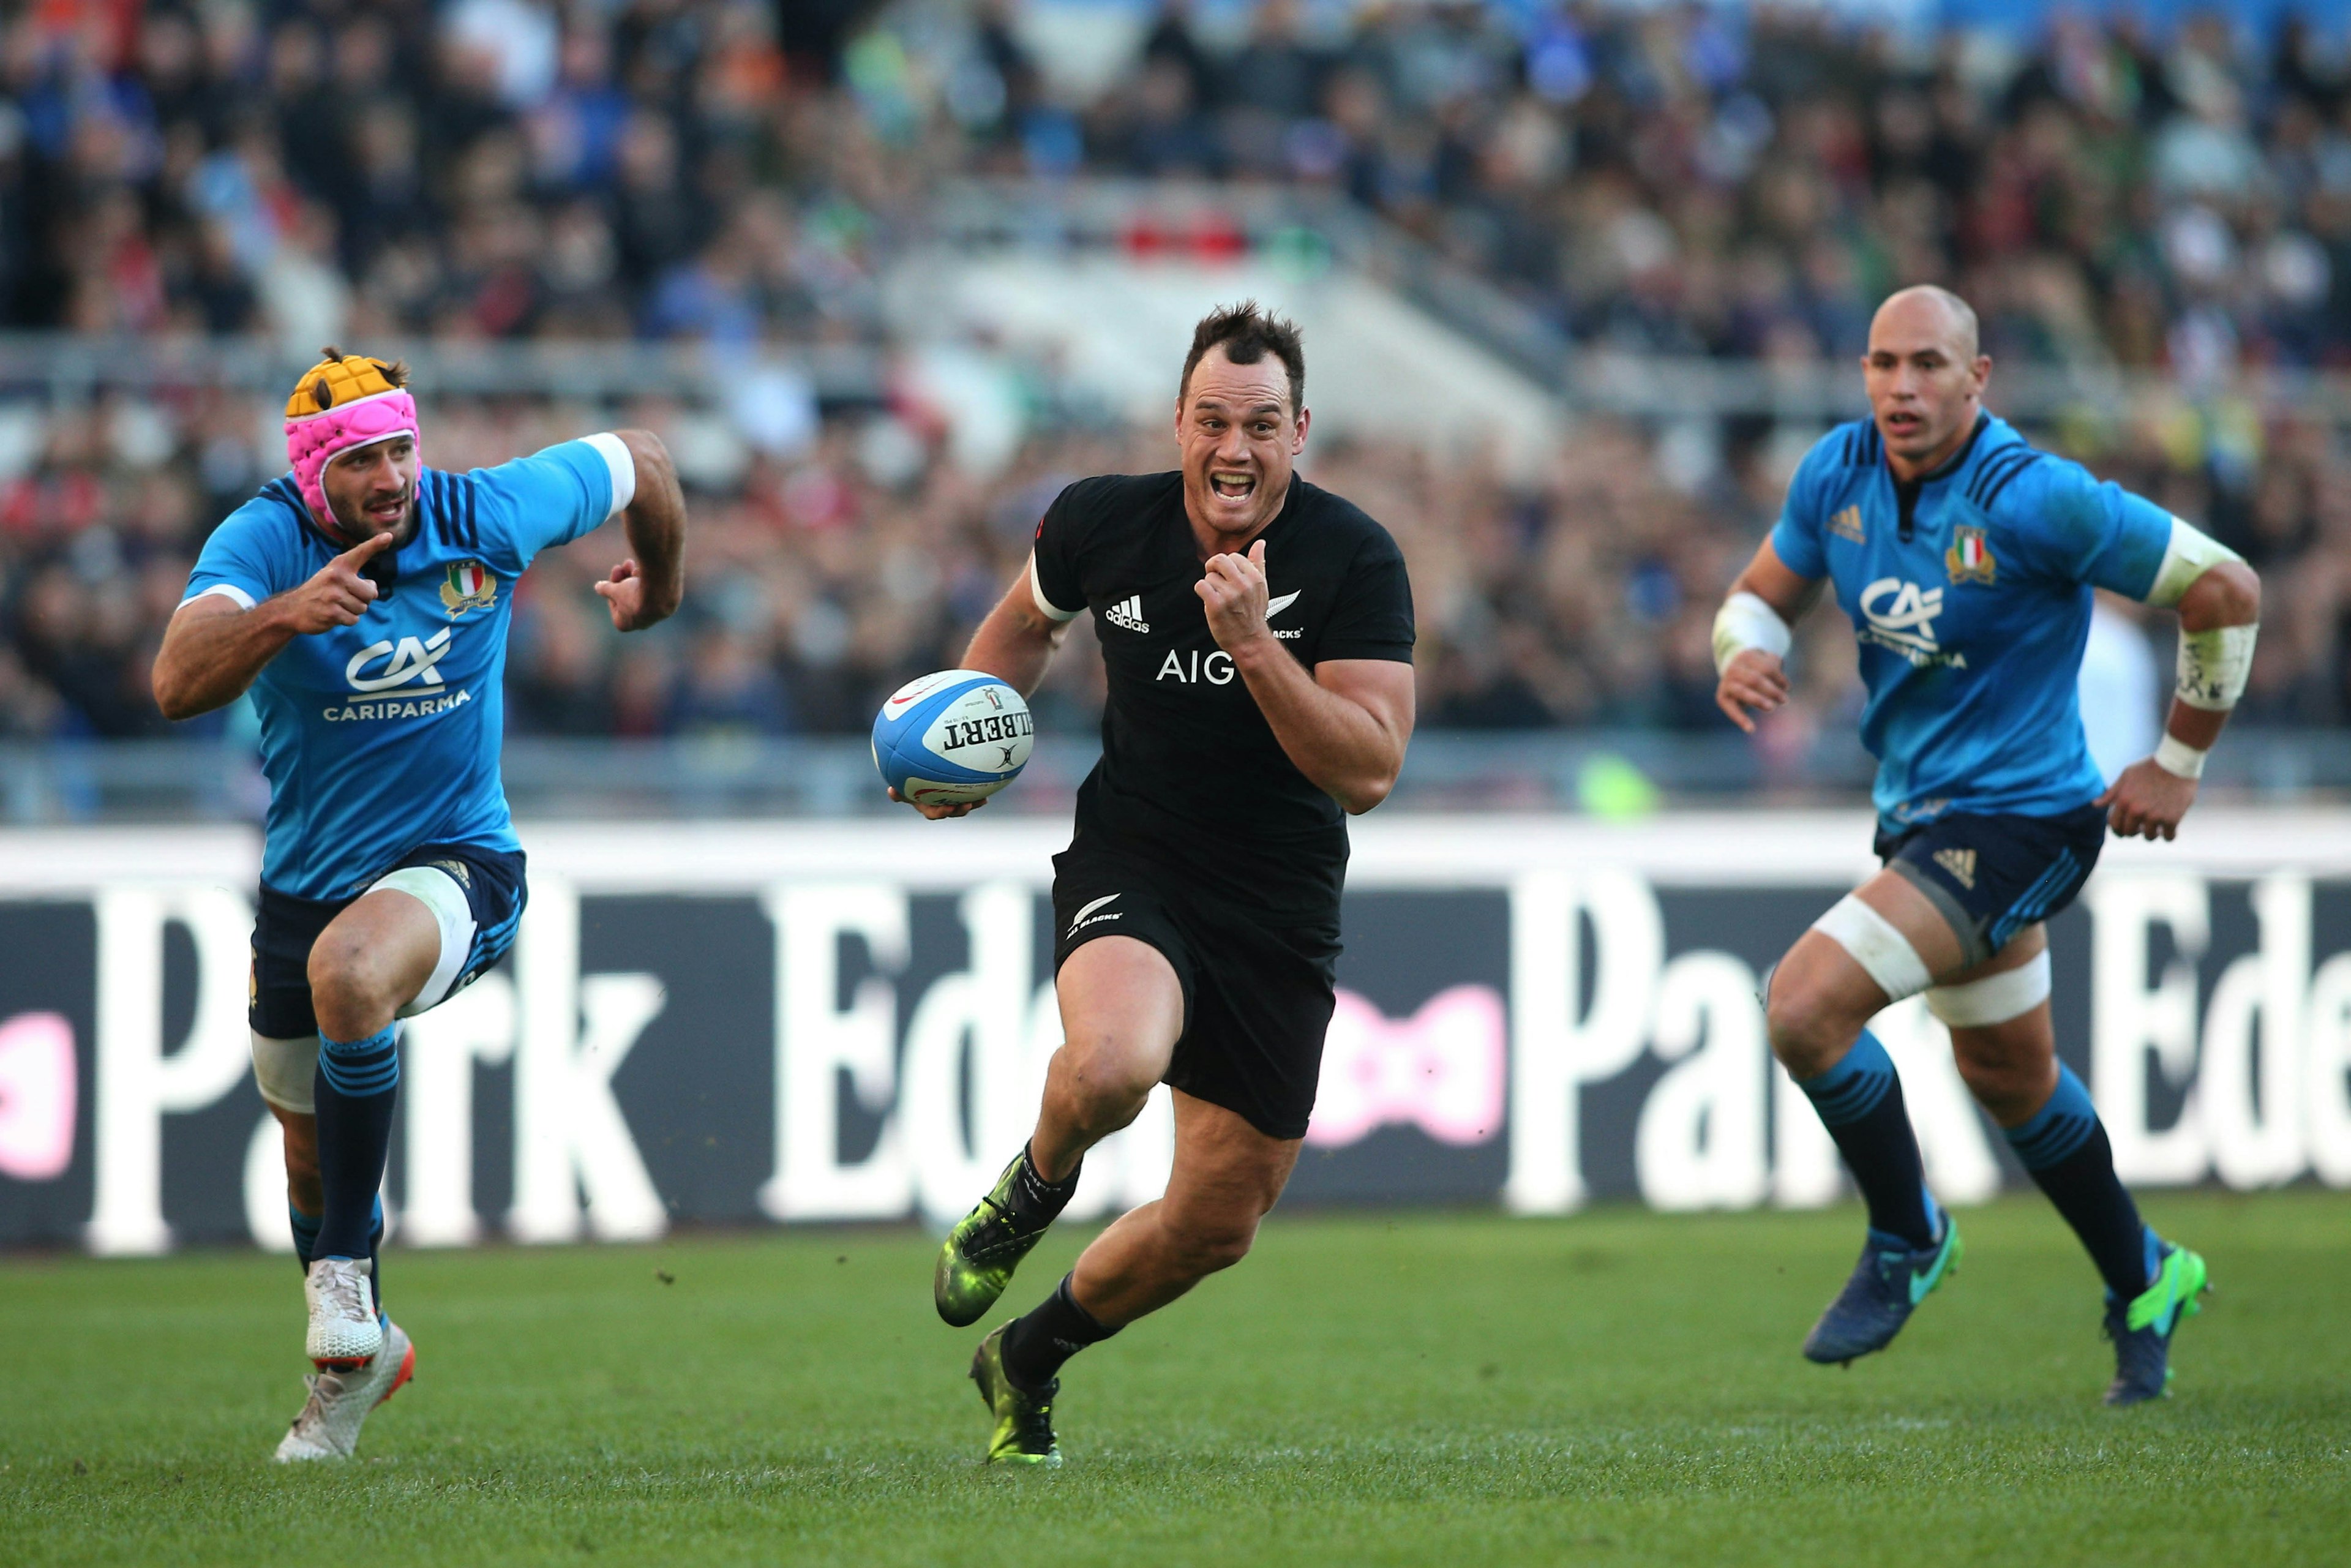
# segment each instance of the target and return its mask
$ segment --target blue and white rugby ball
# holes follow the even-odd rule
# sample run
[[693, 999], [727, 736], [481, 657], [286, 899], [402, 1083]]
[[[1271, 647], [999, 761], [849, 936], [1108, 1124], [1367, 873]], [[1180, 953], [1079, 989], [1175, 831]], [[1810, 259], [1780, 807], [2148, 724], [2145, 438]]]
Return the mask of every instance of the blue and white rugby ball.
[[883, 778], [904, 800], [918, 804], [963, 804], [980, 800], [1001, 789], [1020, 773], [1031, 755], [1034, 721], [1019, 693], [996, 675], [959, 668], [925, 675], [903, 686], [883, 704], [872, 732], [872, 756]]

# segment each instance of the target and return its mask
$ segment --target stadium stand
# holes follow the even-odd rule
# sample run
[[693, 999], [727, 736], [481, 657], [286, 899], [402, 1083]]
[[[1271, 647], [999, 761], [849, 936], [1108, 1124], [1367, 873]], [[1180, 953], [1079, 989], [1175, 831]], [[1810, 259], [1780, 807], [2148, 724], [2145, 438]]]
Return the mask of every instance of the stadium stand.
[[[2274, 375], [2351, 367], [2351, 77], [2307, 27], [2252, 43], [2207, 16], [2159, 37], [2068, 17], [2023, 49], [1959, 33], [1917, 47], [1802, 14], [1496, 5], [1313, 12], [1268, 0], [1238, 28], [1172, 5], [1081, 102], [1011, 5], [897, 5], [842, 38], [784, 37], [765, 5], [667, 0], [560, 9], [520, 0], [360, 4], [27, 5], [0, 36], [0, 326], [89, 338], [260, 335], [299, 355], [326, 341], [650, 341], [772, 354], [893, 351], [880, 280], [942, 182], [967, 176], [1231, 181], [1348, 198], [1497, 288], [1580, 350], [1786, 366], [1844, 361], [1886, 288], [1935, 278], [1973, 297], [2004, 365], [2163, 371], [2170, 391], [2048, 422], [2035, 434], [2228, 539], [2279, 586], [2246, 719], [2314, 726], [2351, 715], [2351, 422]], [[967, 471], [919, 402], [886, 386], [870, 399], [782, 392], [758, 430], [720, 433], [696, 479], [694, 614], [624, 653], [569, 591], [602, 559], [591, 548], [541, 569], [510, 673], [520, 733], [687, 737], [850, 731], [904, 676], [946, 664], [1013, 568], [1059, 476], [1165, 462], [1153, 440], [1049, 419], [998, 472]], [[1723, 582], [1776, 507], [1789, 443], [1769, 418], [1728, 418], [1720, 462], [1692, 471], [1659, 424], [1592, 419], [1533, 476], [1478, 457], [1339, 443], [1314, 469], [1399, 532], [1422, 600], [1424, 709], [1436, 727], [1714, 728], [1707, 622]], [[0, 737], [163, 735], [144, 685], [153, 643], [204, 532], [261, 477], [255, 396], [231, 388], [75, 399], [14, 379], [0, 386]], [[574, 405], [427, 388], [428, 461], [447, 467], [493, 461], [576, 428]], [[1849, 640], [1823, 632], [1775, 746], [1794, 747], [1852, 700]], [[1089, 723], [1092, 666], [1073, 659], [1040, 709], [1049, 729]], [[661, 424], [675, 407], [648, 394], [613, 410]]]

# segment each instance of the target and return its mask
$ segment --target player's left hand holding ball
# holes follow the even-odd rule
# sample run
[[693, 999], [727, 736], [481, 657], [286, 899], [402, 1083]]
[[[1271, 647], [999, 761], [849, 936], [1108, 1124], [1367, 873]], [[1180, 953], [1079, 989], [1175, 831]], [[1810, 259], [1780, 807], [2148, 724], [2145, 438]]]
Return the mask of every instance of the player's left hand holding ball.
[[2150, 757], [2128, 766], [2094, 804], [2109, 808], [2110, 828], [2118, 836], [2172, 841], [2185, 814], [2196, 799], [2199, 781], [2172, 773]]
[[1209, 558], [1196, 591], [1204, 602], [1208, 627], [1218, 646], [1229, 654], [1238, 654], [1244, 646], [1268, 636], [1269, 586], [1265, 570], [1266, 545], [1260, 538], [1245, 557], [1233, 552]]

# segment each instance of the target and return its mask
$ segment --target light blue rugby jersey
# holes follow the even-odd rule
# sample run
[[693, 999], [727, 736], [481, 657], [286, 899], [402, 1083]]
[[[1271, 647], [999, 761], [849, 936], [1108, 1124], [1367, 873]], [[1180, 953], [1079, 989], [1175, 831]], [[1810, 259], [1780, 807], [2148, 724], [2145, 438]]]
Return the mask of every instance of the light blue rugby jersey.
[[2088, 804], [2105, 787], [2085, 744], [2075, 689], [2096, 585], [2140, 600], [2152, 587], [2170, 539], [2170, 514], [2069, 461], [2036, 451], [2003, 421], [1984, 414], [1961, 453], [1917, 484], [1909, 538], [1903, 537], [1900, 497], [1874, 422], [1864, 420], [1833, 429], [1801, 462], [1771, 538], [1781, 560], [1803, 577], [1832, 579], [1835, 598], [1855, 628], [1867, 695], [1861, 739], [1880, 763], [1873, 796], [1883, 825], [1896, 831], [1952, 812], [2054, 815]]
[[[279, 892], [318, 900], [352, 897], [419, 844], [449, 843], [510, 851], [517, 848], [501, 781], [502, 681], [515, 582], [540, 549], [584, 536], [611, 515], [615, 477], [598, 446], [574, 440], [487, 470], [420, 473], [415, 536], [376, 560], [393, 559], [395, 582], [352, 626], [295, 638], [264, 667], [251, 689], [259, 718], [262, 767], [270, 786], [262, 881]], [[271, 482], [210, 535], [190, 580], [188, 598], [221, 591], [247, 607], [298, 586], [345, 549], [315, 525], [289, 474]]]

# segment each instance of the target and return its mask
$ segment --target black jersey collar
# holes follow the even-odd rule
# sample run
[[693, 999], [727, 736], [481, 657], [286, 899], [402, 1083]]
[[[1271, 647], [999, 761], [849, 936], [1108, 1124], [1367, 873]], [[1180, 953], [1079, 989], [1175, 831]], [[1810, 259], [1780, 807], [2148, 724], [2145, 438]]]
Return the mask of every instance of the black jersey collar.
[[1924, 486], [1949, 478], [1965, 465], [1991, 422], [1989, 412], [1980, 409], [1978, 417], [1966, 440], [1956, 453], [1935, 469], [1914, 479], [1904, 480], [1894, 475], [1887, 457], [1887, 474], [1894, 486], [1897, 503], [1898, 536], [1905, 542], [1910, 541], [1914, 532], [1916, 505]]

